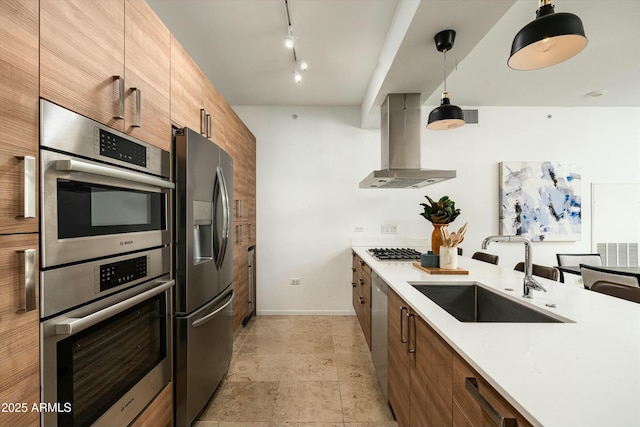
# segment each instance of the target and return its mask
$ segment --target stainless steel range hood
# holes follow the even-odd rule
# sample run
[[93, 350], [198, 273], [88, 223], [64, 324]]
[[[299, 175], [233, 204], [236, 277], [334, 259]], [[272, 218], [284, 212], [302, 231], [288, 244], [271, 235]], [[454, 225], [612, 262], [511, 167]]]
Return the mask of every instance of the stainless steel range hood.
[[456, 177], [456, 170], [446, 170], [420, 169], [420, 120], [421, 116], [420, 101], [420, 94], [389, 94], [382, 105], [381, 110], [381, 147], [382, 169], [374, 171], [358, 184], [360, 188], [419, 188]]

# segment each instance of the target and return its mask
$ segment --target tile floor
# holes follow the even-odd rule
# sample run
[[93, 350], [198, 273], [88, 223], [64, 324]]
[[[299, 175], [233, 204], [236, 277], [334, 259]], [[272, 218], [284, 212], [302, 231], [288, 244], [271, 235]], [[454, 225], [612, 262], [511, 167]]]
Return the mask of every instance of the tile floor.
[[234, 353], [228, 376], [193, 427], [275, 427], [279, 426], [300, 427], [397, 427], [377, 380], [367, 345], [355, 316], [259, 316], [254, 318], [243, 328], [234, 341]]

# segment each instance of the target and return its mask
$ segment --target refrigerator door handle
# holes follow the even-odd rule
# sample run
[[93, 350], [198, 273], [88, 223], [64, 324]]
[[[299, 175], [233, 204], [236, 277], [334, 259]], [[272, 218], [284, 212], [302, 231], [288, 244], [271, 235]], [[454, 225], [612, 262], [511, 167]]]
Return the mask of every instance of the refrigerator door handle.
[[228, 191], [222, 170], [218, 165], [216, 172], [217, 177], [216, 182], [220, 187], [220, 192], [222, 203], [223, 216], [222, 223], [222, 234], [221, 232], [222, 239], [216, 263], [218, 269], [222, 267], [226, 253], [226, 249], [229, 237], [230, 223], [230, 207], [228, 195]]
[[198, 327], [206, 323], [210, 320], [216, 315], [223, 310], [232, 303], [233, 299], [233, 293], [231, 293], [229, 300], [219, 308], [203, 317], [193, 322], [192, 325], [194, 327]]

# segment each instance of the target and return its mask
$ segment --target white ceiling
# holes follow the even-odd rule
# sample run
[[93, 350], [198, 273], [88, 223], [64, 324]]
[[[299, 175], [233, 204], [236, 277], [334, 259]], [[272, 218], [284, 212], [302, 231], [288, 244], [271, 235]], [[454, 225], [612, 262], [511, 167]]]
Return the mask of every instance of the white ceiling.
[[[287, 27], [284, 0], [146, 0], [231, 105], [361, 105], [363, 126], [376, 126], [379, 121], [379, 107], [387, 93], [420, 92], [425, 105], [438, 105], [441, 92], [444, 66], [443, 55], [436, 51], [433, 36], [442, 29], [453, 28], [457, 33], [455, 46], [447, 55], [447, 84], [452, 102], [463, 107], [470, 106], [640, 106], [640, 0], [555, 0], [556, 12], [572, 12], [582, 19], [589, 42], [585, 50], [568, 61], [546, 69], [526, 72], [508, 69], [506, 62], [513, 37], [521, 27], [535, 18], [536, 0], [288, 0], [295, 35], [297, 56], [310, 64], [299, 85], [293, 81], [294, 62], [291, 51], [284, 46]], [[598, 98], [586, 97], [587, 92], [605, 89], [607, 94]]]

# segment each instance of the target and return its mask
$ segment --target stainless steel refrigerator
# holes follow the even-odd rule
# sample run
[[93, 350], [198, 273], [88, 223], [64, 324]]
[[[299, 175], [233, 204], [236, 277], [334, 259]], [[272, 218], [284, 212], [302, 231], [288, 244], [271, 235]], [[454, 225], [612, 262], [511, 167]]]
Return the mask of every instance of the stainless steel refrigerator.
[[176, 190], [175, 195], [175, 247], [174, 268], [176, 282], [174, 300], [174, 357], [175, 425], [179, 427], [190, 426], [204, 408], [228, 371], [233, 348], [232, 314], [233, 286], [233, 246], [231, 236], [231, 220], [230, 202], [233, 198], [233, 160], [225, 151], [193, 130], [186, 128], [176, 131], [174, 157]]

